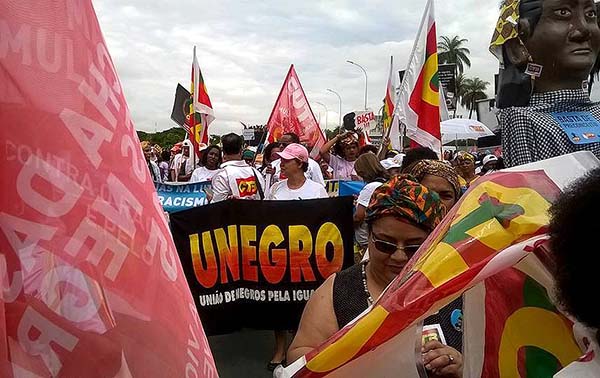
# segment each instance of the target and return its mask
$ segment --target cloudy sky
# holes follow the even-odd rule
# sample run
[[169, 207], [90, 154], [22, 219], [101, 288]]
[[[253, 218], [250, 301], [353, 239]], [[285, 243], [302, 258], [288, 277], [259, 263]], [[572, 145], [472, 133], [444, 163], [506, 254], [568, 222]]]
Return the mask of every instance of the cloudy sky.
[[[217, 118], [211, 126], [210, 133], [241, 132], [240, 121], [249, 124], [262, 124], [266, 123], [289, 67], [293, 63], [315, 114], [325, 125], [325, 110], [317, 101], [328, 107], [328, 126], [333, 129], [338, 123], [338, 99], [327, 88], [335, 89], [342, 96], [342, 114], [362, 108], [364, 101], [364, 75], [361, 70], [345, 61], [352, 60], [362, 65], [368, 73], [368, 105], [375, 110], [381, 106], [389, 71], [389, 57], [393, 55], [397, 70], [405, 67], [419, 24], [426, 0], [314, 1], [310, 0], [248, 1], [221, 1], [94, 0], [94, 5], [105, 37], [122, 82], [137, 129], [151, 132], [175, 126], [170, 117], [177, 82], [189, 88], [193, 46], [197, 45], [199, 62]], [[469, 39], [472, 67], [465, 73], [492, 83], [498, 64], [487, 48], [498, 13], [498, 0], [436, 0], [437, 35], [458, 36]], [[490, 96], [494, 88], [490, 85]]]

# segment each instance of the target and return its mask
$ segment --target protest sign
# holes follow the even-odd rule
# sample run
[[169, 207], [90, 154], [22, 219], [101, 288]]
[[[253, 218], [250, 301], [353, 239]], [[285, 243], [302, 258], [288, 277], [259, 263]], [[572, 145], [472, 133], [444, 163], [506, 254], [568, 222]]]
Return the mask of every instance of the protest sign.
[[3, 290], [0, 306], [0, 377], [217, 377], [215, 365], [146, 164], [115, 67], [101, 32], [91, 1], [2, 1], [0, 5], [0, 149], [2, 193], [0, 200], [0, 272]]
[[155, 183], [155, 185], [159, 202], [163, 208], [163, 210], [170, 213], [208, 204], [207, 191], [211, 190], [211, 184], [210, 180], [205, 182], [191, 183], [186, 184], [166, 183]]
[[438, 67], [439, 83], [443, 86], [444, 90], [444, 95], [446, 103], [447, 109], [451, 111], [456, 109], [457, 98], [456, 93], [456, 64], [440, 64]]
[[325, 199], [294, 201], [254, 201], [230, 200], [171, 214], [171, 228], [177, 249], [207, 334], [220, 334], [232, 332], [243, 327], [286, 330], [293, 329], [297, 327], [305, 303], [316, 288], [330, 275], [353, 263], [352, 199], [347, 197]]

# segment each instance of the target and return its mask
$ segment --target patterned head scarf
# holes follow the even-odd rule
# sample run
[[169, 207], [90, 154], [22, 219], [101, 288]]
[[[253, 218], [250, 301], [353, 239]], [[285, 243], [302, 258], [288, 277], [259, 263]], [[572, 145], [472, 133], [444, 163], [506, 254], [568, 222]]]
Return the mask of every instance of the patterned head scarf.
[[354, 144], [358, 144], [358, 140], [357, 136], [353, 133], [348, 133], [341, 139], [340, 139], [338, 143], [342, 146], [344, 146]]
[[519, 7], [522, 0], [505, 0], [500, 12], [500, 14], [489, 48], [491, 53], [503, 64], [503, 60], [502, 47], [507, 41], [518, 37], [518, 33]]
[[440, 223], [446, 212], [445, 208], [436, 192], [430, 191], [425, 187], [420, 184], [412, 177], [408, 175], [399, 175], [393, 177], [386, 183], [378, 187], [372, 195], [367, 211], [366, 221], [370, 224], [380, 218], [387, 216], [392, 216], [397, 219], [416, 226], [430, 232]]
[[410, 167], [408, 169], [408, 173], [413, 176], [419, 181], [420, 181], [427, 175], [437, 176], [445, 179], [450, 183], [454, 190], [457, 199], [460, 197], [461, 191], [458, 175], [454, 168], [444, 162], [437, 160], [422, 160], [415, 163]]
[[151, 146], [150, 142], [146, 141], [142, 141], [140, 144], [143, 152], [145, 150], [147, 149], [150, 149], [151, 147]]
[[475, 161], [475, 157], [471, 154], [465, 151], [459, 151], [456, 158], [458, 159], [456, 160], [469, 160], [473, 162]]

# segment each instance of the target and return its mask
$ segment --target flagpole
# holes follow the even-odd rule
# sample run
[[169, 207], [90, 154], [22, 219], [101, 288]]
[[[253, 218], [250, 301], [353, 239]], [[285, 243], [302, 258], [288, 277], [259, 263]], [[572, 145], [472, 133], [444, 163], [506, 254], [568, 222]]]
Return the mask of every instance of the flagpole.
[[[418, 37], [420, 36], [427, 17], [429, 13], [427, 12], [430, 7], [433, 0], [428, 0], [425, 7], [418, 31], [415, 38], [415, 42], [413, 46], [412, 50], [409, 56], [408, 63], [406, 71], [408, 73], [409, 69], [414, 57], [418, 44], [416, 42]], [[401, 95], [406, 89], [406, 80], [402, 80], [399, 93], [398, 93], [394, 111], [395, 114], [397, 114], [399, 109], [398, 105], [402, 96]], [[390, 138], [389, 137], [389, 130], [386, 137]], [[401, 133], [402, 137], [403, 137], [404, 133]], [[402, 143], [402, 150], [404, 147]]]
[[195, 89], [198, 78], [195, 71], [196, 53], [196, 47], [194, 44], [193, 53], [193, 58], [192, 81], [192, 93], [191, 110], [190, 119], [193, 119], [193, 134], [190, 139], [193, 140], [192, 145], [194, 151], [191, 151], [192, 158], [194, 170], [196, 167], [196, 152], [195, 150], [197, 142], [195, 138], [196, 136], [196, 122], [195, 109], [194, 105], [196, 93]]

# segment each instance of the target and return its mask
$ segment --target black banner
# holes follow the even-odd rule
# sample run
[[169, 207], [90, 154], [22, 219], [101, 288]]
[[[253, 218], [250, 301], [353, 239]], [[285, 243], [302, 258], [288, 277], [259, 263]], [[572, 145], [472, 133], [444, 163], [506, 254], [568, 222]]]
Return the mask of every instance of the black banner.
[[230, 200], [171, 214], [171, 228], [180, 259], [207, 335], [230, 333], [245, 327], [260, 329], [291, 330], [297, 328], [302, 311], [307, 300], [316, 288], [329, 276], [353, 263], [353, 225], [352, 221], [353, 201], [351, 197], [295, 201], [256, 201]]
[[455, 110], [457, 101], [456, 92], [456, 64], [440, 64], [438, 67], [439, 83], [443, 86], [447, 108], [450, 111]]

